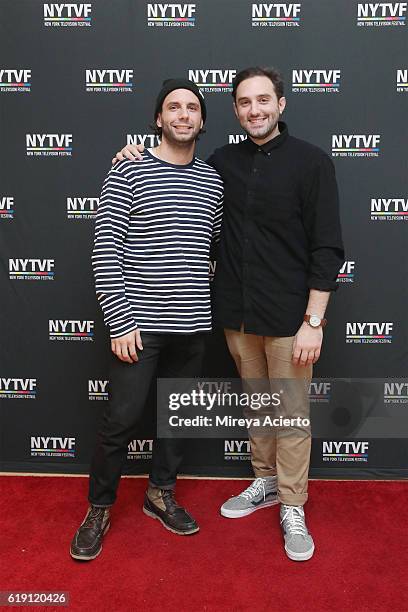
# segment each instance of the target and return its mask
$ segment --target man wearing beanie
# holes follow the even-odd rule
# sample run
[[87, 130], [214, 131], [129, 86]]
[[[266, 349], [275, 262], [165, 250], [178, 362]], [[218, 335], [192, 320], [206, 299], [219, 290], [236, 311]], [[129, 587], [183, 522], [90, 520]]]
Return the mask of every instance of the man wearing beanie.
[[[162, 142], [158, 147], [145, 151], [140, 162], [122, 161], [109, 171], [104, 182], [96, 218], [94, 246], [92, 256], [96, 292], [111, 339], [110, 391], [90, 469], [88, 511], [71, 544], [71, 557], [91, 561], [101, 552], [103, 538], [110, 526], [110, 509], [114, 502], [128, 448], [142, 415], [150, 388], [157, 378], [192, 378], [200, 376], [205, 336], [211, 329], [209, 274], [210, 244], [218, 239], [221, 225], [223, 186], [217, 171], [194, 156], [195, 143], [206, 119], [205, 101], [197, 86], [187, 79], [171, 79], [164, 82], [157, 98], [154, 114], [155, 125]], [[196, 533], [199, 528], [193, 517], [175, 501], [174, 491], [177, 475], [183, 456], [183, 439], [154, 439], [150, 477], [143, 505], [145, 515], [159, 520], [170, 531], [183, 535]]]

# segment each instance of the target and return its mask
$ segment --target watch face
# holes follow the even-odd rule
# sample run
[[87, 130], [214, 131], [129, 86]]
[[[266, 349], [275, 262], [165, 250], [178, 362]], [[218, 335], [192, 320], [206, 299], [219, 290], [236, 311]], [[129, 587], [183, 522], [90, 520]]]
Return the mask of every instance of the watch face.
[[309, 321], [311, 326], [313, 327], [317, 327], [319, 326], [321, 322], [320, 318], [314, 315], [312, 315]]

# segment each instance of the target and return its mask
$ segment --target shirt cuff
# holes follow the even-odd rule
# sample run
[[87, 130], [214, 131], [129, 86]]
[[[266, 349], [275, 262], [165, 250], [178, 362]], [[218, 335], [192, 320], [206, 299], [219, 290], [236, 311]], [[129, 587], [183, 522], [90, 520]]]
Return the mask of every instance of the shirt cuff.
[[314, 277], [310, 277], [307, 284], [309, 289], [314, 289], [322, 291], [332, 292], [337, 291], [338, 287], [337, 281], [333, 281], [325, 279]]
[[109, 322], [108, 326], [109, 328], [110, 338], [113, 339], [123, 336], [137, 329], [137, 324], [133, 318], [128, 318], [124, 319], [117, 319], [113, 321]]

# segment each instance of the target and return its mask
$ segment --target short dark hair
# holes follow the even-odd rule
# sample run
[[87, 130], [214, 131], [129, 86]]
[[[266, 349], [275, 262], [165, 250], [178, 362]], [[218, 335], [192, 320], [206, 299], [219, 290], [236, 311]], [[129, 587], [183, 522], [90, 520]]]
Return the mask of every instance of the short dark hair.
[[283, 77], [279, 70], [272, 67], [267, 68], [256, 66], [254, 67], [250, 67], [242, 70], [237, 74], [232, 83], [232, 96], [235, 103], [237, 89], [240, 83], [250, 78], [257, 76], [264, 76], [270, 79], [274, 87], [278, 100], [284, 95], [284, 84]]

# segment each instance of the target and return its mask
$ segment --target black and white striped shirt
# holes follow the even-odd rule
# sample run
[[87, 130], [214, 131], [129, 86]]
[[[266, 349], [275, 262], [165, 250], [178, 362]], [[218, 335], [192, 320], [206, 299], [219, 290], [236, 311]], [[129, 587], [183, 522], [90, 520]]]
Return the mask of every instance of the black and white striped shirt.
[[94, 245], [92, 256], [96, 293], [104, 314], [104, 320], [109, 329], [111, 338], [117, 338], [137, 328], [142, 331], [174, 333], [191, 333], [211, 330], [211, 313], [209, 279], [209, 258], [211, 242], [218, 240], [222, 216], [223, 184], [219, 175], [211, 166], [196, 158], [186, 165], [177, 165], [164, 162], [145, 150], [142, 161], [122, 161], [111, 168], [104, 182], [96, 218]]

